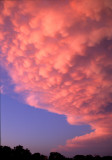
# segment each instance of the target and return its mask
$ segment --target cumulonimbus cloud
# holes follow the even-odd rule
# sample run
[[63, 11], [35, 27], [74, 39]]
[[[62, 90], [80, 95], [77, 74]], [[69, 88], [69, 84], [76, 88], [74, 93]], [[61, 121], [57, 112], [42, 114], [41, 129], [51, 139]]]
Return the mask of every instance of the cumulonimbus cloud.
[[48, 1], [46, 0], [42, 1], [38, 0], [36, 1], [27, 1], [29, 2], [22, 1], [22, 3], [18, 1], [1, 1], [0, 4], [0, 53], [1, 51], [0, 60], [2, 61], [2, 65], [7, 71], [10, 76], [15, 87], [14, 91], [18, 93], [24, 93], [24, 101], [31, 106], [48, 110], [48, 111], [66, 115], [68, 123], [73, 124], [89, 124], [94, 131], [92, 133], [74, 138], [66, 141], [66, 146], [58, 146], [58, 150], [72, 150], [75, 148], [88, 147], [92, 144], [93, 146], [99, 140], [101, 144], [106, 139], [112, 139], [112, 126], [110, 122], [112, 119], [112, 21], [111, 17], [112, 13], [112, 0], [72, 0], [68, 1], [60, 0]]

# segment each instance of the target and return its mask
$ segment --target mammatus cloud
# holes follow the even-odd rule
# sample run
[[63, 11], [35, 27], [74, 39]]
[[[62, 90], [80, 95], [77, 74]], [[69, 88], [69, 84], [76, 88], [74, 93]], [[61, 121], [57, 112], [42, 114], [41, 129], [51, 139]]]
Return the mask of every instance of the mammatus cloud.
[[[48, 110], [48, 111], [66, 115], [68, 123], [73, 124], [89, 124], [94, 131], [89, 134], [83, 135], [66, 141], [65, 146], [59, 146], [56, 150], [63, 151], [65, 150], [70, 151], [79, 148], [88, 148], [91, 146], [97, 146], [97, 141], [101, 145], [112, 139], [112, 127], [111, 123], [112, 117], [112, 21], [111, 17], [112, 13], [112, 0], [66, 0], [42, 1], [38, 0], [39, 1], [28, 1], [27, 3], [24, 1], [0, 1], [0, 53], [1, 51], [0, 59], [2, 62], [1, 66], [5, 68], [12, 79], [12, 81], [15, 86], [15, 92], [24, 94], [24, 99], [26, 103], [34, 107]], [[107, 151], [109, 146], [111, 144], [107, 145]]]

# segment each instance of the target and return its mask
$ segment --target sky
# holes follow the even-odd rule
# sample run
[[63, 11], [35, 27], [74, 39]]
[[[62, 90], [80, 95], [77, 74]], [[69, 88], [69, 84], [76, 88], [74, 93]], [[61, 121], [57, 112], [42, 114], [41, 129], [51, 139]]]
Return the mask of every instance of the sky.
[[7, 145], [13, 147], [17, 145], [22, 145], [26, 148], [29, 148], [33, 152], [39, 152], [47, 155], [51, 152], [59, 152], [67, 156], [72, 156], [76, 154], [90, 154], [94, 155], [98, 154], [102, 156], [107, 155], [112, 155], [111, 151], [112, 145], [112, 61], [112, 0], [28, 0], [26, 3], [26, 0], [9, 0], [0, 1], [0, 80], [1, 102], [1, 133], [2, 145]]

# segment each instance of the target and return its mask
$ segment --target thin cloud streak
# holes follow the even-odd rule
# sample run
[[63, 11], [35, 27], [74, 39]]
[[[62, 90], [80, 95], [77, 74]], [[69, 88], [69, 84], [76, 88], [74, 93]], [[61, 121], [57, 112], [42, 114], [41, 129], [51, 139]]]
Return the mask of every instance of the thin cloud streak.
[[65, 146], [59, 146], [56, 150], [61, 151], [65, 150], [70, 151], [79, 148], [89, 148], [89, 146], [95, 145], [98, 140], [101, 145], [107, 140], [112, 138], [112, 127], [111, 123], [112, 117], [112, 52], [112, 21], [111, 17], [112, 13], [112, 0], [94, 0], [86, 1], [88, 0], [54, 1], [41, 1], [28, 1], [27, 3], [24, 1], [20, 2], [16, 1], [8, 1], [0, 2], [1, 6], [0, 35], [1, 52], [0, 59], [3, 63], [1, 65], [5, 68], [12, 79], [12, 81], [15, 86], [14, 91], [20, 94], [24, 93], [24, 101], [31, 106], [48, 110], [48, 111], [60, 114], [64, 114], [67, 118], [68, 123], [72, 125], [81, 124], [89, 124], [93, 130], [93, 132], [89, 134], [72, 138], [74, 139], [67, 140]]

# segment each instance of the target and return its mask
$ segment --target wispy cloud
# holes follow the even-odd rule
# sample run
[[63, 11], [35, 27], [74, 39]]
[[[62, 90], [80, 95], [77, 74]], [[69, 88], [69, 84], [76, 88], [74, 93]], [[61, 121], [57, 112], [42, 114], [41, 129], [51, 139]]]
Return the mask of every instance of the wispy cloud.
[[3, 88], [4, 88], [2, 84], [0, 87], [0, 94], [4, 94], [4, 92]]
[[57, 150], [72, 150], [75, 148], [83, 147], [87, 148], [92, 145], [96, 145], [97, 140], [101, 145], [107, 139], [111, 139], [112, 127], [111, 123], [112, 117], [112, 45], [112, 21], [111, 17], [112, 13], [112, 0], [79, 0], [64, 1], [62, 0], [49, 1], [43, 0], [45, 1], [28, 1], [27, 4], [24, 0], [22, 3], [18, 1], [1, 1], [0, 19], [0, 41], [1, 51], [0, 60], [2, 61], [2, 65], [7, 71], [15, 85], [15, 92], [20, 93], [24, 93], [24, 99], [26, 103], [37, 108], [42, 108], [48, 110], [48, 111], [66, 115], [68, 123], [73, 124], [89, 124], [94, 131], [92, 133], [82, 136], [67, 140], [65, 146], [59, 146]]

